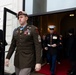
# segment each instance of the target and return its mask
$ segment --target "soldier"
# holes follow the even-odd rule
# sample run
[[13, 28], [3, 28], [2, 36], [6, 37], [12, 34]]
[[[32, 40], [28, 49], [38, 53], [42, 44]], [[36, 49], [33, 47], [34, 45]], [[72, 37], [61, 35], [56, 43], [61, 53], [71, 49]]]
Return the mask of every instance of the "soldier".
[[57, 52], [58, 38], [57, 34], [54, 34], [54, 30], [55, 26], [54, 25], [52, 26], [48, 26], [50, 30], [50, 34], [46, 35], [46, 45], [45, 50], [48, 50], [48, 54], [47, 57], [49, 61], [50, 65], [50, 67], [51, 75], [55, 75], [55, 70], [56, 62]]
[[10, 47], [8, 53], [6, 57], [5, 64], [7, 67], [9, 65], [9, 61], [14, 51], [15, 50], [16, 50], [14, 62], [16, 75], [30, 75], [31, 71], [32, 68], [35, 67], [35, 71], [39, 71], [41, 68], [41, 48], [42, 50], [41, 43], [41, 38], [38, 31], [38, 28], [32, 25], [30, 25], [27, 23], [28, 17], [28, 15], [23, 11], [19, 11], [17, 15], [18, 21], [19, 19], [20, 26], [14, 30], [13, 35], [13, 36]]

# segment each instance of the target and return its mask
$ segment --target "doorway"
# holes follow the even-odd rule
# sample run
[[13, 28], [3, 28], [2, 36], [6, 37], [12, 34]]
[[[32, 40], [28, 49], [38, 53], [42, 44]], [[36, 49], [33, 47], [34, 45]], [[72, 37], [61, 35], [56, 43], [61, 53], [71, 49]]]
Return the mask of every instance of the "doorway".
[[[2, 54], [1, 58], [2, 56], [2, 61], [0, 62], [2, 62], [1, 66], [2, 64], [1, 74], [0, 75], [12, 74], [10, 73], [14, 72], [14, 68], [13, 70], [14, 66], [12, 66], [13, 60], [14, 57], [12, 57], [10, 61], [11, 65], [10, 63], [9, 67], [4, 66], [5, 59], [6, 55], [8, 52], [8, 48], [9, 48], [12, 36], [11, 34], [13, 33], [13, 30], [16, 26], [17, 28], [17, 22], [16, 13], [13, 11], [7, 8], [4, 8], [4, 13], [3, 17], [4, 15], [3, 20], [3, 47]], [[8, 45], [5, 47], [5, 39]]]

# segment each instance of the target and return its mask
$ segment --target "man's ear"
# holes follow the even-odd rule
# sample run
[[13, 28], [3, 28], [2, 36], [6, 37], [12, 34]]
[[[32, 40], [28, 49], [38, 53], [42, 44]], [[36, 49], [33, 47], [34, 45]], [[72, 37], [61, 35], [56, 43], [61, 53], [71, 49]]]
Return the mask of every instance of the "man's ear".
[[26, 20], [28, 20], [28, 17], [26, 17]]

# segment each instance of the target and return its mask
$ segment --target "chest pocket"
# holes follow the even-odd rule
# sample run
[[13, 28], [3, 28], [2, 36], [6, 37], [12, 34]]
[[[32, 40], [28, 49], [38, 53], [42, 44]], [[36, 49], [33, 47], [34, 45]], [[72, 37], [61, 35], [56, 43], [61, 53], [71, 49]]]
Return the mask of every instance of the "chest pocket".
[[13, 35], [16, 40], [19, 39], [19, 30], [15, 30], [17, 31], [14, 31]]
[[22, 39], [26, 40], [27, 41], [32, 39], [31, 31], [27, 30], [25, 30], [22, 35]]
[[57, 43], [58, 37], [57, 36], [53, 36], [52, 40], [53, 38], [53, 43]]

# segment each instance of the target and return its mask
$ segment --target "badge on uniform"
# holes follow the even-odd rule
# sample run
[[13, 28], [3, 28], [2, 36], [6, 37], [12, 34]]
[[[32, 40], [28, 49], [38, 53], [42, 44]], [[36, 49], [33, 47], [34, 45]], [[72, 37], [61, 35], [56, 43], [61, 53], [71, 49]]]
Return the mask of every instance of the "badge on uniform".
[[28, 29], [23, 33], [26, 35], [30, 35], [30, 30]]
[[41, 38], [39, 34], [38, 37], [38, 41], [41, 42]]
[[53, 39], [57, 39], [57, 36], [53, 36]]
[[24, 34], [27, 35], [29, 33], [26, 31], [24, 31]]
[[27, 29], [28, 35], [30, 35], [30, 31], [31, 30]]

